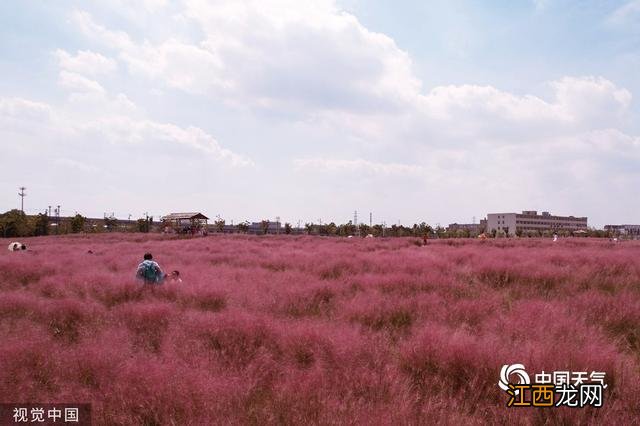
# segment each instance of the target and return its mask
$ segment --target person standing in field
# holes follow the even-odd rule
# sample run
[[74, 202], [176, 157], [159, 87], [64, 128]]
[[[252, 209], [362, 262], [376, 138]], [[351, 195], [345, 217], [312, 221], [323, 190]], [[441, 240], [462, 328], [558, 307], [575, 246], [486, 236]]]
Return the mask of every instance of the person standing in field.
[[153, 261], [153, 257], [151, 253], [144, 253], [144, 259], [138, 266], [136, 274], [136, 277], [141, 280], [146, 284], [161, 284], [166, 276], [162, 271], [160, 267], [157, 262]]

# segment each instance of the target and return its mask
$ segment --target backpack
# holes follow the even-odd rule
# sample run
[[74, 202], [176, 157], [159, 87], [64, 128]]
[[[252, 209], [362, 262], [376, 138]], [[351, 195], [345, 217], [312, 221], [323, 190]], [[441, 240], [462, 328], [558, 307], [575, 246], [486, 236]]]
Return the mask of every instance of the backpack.
[[156, 267], [154, 263], [150, 262], [143, 262], [143, 266], [142, 275], [143, 279], [147, 282], [152, 282], [154, 283], [158, 281], [158, 272]]

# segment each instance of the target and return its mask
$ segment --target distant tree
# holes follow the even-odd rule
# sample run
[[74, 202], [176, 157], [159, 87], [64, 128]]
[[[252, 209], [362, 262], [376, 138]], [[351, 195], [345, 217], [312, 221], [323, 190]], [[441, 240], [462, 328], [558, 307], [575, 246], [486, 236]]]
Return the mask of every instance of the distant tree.
[[346, 236], [351, 235], [355, 235], [356, 233], [356, 227], [353, 223], [352, 221], [348, 221], [347, 224], [344, 225], [344, 233]]
[[261, 223], [261, 228], [264, 235], [265, 235], [268, 233], [269, 229], [269, 224], [270, 224], [269, 220], [262, 220]]
[[0, 227], [3, 237], [15, 237], [30, 236], [35, 234], [35, 223], [29, 221], [26, 215], [21, 210], [13, 209], [0, 215]]
[[136, 230], [137, 232], [148, 233], [150, 230], [151, 226], [152, 218], [142, 218], [137, 220], [136, 225]]
[[326, 234], [329, 235], [337, 235], [338, 231], [338, 226], [333, 222], [332, 222], [327, 225], [326, 226]]
[[44, 214], [38, 214], [35, 218], [34, 234], [37, 236], [48, 235], [49, 231], [49, 217], [46, 213]]
[[370, 233], [371, 233], [370, 230], [369, 226], [364, 223], [360, 223], [358, 226], [358, 228], [360, 236], [365, 237]]
[[290, 234], [292, 233], [292, 228], [291, 224], [287, 222], [287, 223], [284, 224], [284, 228], [285, 234], [289, 235]]
[[71, 225], [70, 223], [72, 233], [78, 233], [83, 231], [86, 220], [86, 218], [80, 214], [76, 214], [71, 220]]
[[114, 231], [117, 225], [117, 219], [114, 217], [106, 217], [103, 219], [104, 227], [107, 231]]
[[305, 230], [307, 234], [307, 235], [311, 235], [313, 228], [313, 224], [311, 223], [305, 223]]
[[420, 231], [420, 235], [431, 234], [434, 232], [432, 227], [424, 222], [422, 222], [419, 226]]
[[214, 222], [215, 227], [217, 232], [222, 232], [224, 231], [225, 223], [226, 223], [224, 219], [219, 219]]
[[242, 233], [247, 233], [249, 229], [249, 222], [247, 221], [243, 221], [245, 222], [242, 222], [237, 225], [237, 229]]

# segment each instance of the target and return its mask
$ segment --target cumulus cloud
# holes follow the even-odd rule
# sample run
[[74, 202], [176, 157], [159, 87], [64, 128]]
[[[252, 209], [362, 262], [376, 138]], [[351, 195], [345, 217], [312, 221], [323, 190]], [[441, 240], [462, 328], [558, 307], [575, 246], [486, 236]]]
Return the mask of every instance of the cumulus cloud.
[[160, 152], [164, 146], [157, 145], [161, 143], [176, 144], [207, 154], [227, 165], [242, 167], [255, 165], [252, 160], [222, 147], [216, 139], [202, 129], [192, 126], [184, 128], [170, 123], [161, 123], [150, 120], [135, 120], [125, 116], [117, 116], [97, 119], [83, 124], [78, 127], [84, 134], [101, 137], [110, 143], [119, 144], [144, 144]]
[[133, 43], [126, 32], [120, 31], [113, 31], [109, 30], [103, 26], [96, 23], [89, 12], [77, 10], [71, 14], [71, 22], [75, 25], [86, 35], [100, 42], [107, 47], [114, 49], [126, 49], [132, 47]]
[[309, 3], [275, 0], [275, 1], [211, 2], [189, 1], [182, 15], [200, 28], [204, 35], [202, 40], [187, 42], [171, 37], [164, 41], [155, 43], [145, 40], [137, 42], [124, 32], [110, 30], [98, 23], [87, 12], [75, 12], [74, 23], [89, 37], [117, 51], [132, 73], [156, 79], [171, 87], [211, 96], [222, 96], [230, 103], [272, 108], [346, 109], [370, 110], [396, 108], [415, 96], [421, 84], [411, 71], [411, 59], [388, 36], [367, 30], [353, 15], [338, 10], [332, 1]]
[[[99, 97], [72, 98], [69, 104], [55, 108], [49, 105], [18, 98], [0, 98], [0, 123], [5, 123], [7, 129], [11, 123], [22, 123], [29, 126], [36, 124], [46, 126], [50, 139], [55, 139], [63, 133], [66, 139], [72, 138], [71, 144], [86, 140], [97, 141], [101, 139], [113, 144], [143, 144], [156, 149], [159, 142], [167, 144], [169, 148], [179, 146], [199, 152], [222, 163], [235, 167], [253, 166], [253, 161], [228, 149], [222, 147], [215, 138], [200, 128], [192, 126], [183, 127], [170, 123], [163, 123], [144, 118], [136, 118], [132, 112], [137, 111], [135, 106], [125, 95], [110, 96], [102, 90]], [[67, 85], [73, 90], [84, 89], [86, 82], [74, 75], [68, 81], [75, 83]], [[74, 165], [66, 160], [58, 164]], [[94, 90], [93, 85], [89, 84], [87, 89]]]
[[99, 94], [104, 94], [105, 90], [99, 83], [84, 76], [73, 72], [62, 70], [59, 75], [59, 83], [61, 86], [74, 92], [91, 92]]
[[180, 16], [196, 25], [203, 32], [200, 39], [172, 36], [154, 43], [148, 40], [137, 41], [127, 33], [106, 28], [84, 12], [75, 12], [76, 22], [86, 35], [116, 51], [131, 74], [145, 77], [168, 87], [240, 107], [248, 107], [288, 116], [311, 123], [344, 129], [356, 139], [396, 145], [398, 141], [427, 141], [438, 146], [465, 142], [470, 138], [497, 142], [530, 141], [552, 135], [616, 126], [625, 120], [632, 97], [628, 91], [601, 77], [563, 77], [548, 84], [553, 97], [546, 99], [535, 94], [515, 95], [495, 87], [469, 84], [434, 87], [424, 93], [420, 80], [413, 73], [410, 57], [388, 36], [368, 30], [352, 15], [341, 10], [330, 0], [309, 4], [285, 0], [230, 2], [211, 2], [189, 0]]
[[66, 51], [61, 49], [57, 49], [54, 54], [58, 60], [60, 68], [70, 72], [86, 75], [92, 75], [107, 74], [116, 70], [117, 66], [116, 61], [112, 59], [91, 51], [78, 51], [76, 55], [72, 55]]
[[39, 121], [47, 121], [49, 118], [51, 110], [50, 106], [44, 103], [38, 102], [16, 97], [12, 98], [4, 98], [0, 97], [0, 117], [5, 120], [16, 120]]

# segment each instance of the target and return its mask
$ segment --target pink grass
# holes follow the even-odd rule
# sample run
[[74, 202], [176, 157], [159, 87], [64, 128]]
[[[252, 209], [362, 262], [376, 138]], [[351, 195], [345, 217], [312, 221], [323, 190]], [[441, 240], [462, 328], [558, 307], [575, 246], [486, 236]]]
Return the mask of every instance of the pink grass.
[[[515, 423], [528, 424], [605, 423], [632, 424], [640, 417], [640, 244], [631, 241], [618, 244], [586, 239], [564, 240], [554, 244], [548, 240], [431, 241], [427, 247], [417, 246], [412, 239], [340, 239], [334, 238], [216, 236], [198, 239], [165, 238], [155, 235], [97, 235], [29, 239], [29, 252], [0, 253], [0, 400], [9, 402], [84, 401], [93, 403], [95, 424], [356, 424]], [[496, 386], [502, 364], [522, 362], [532, 372], [560, 370], [605, 370], [608, 384], [602, 409], [506, 409], [507, 396]], [[166, 272], [179, 269], [184, 282], [145, 289], [132, 278], [144, 251], [150, 251]]]

